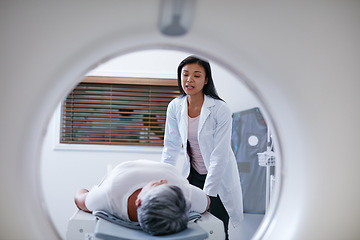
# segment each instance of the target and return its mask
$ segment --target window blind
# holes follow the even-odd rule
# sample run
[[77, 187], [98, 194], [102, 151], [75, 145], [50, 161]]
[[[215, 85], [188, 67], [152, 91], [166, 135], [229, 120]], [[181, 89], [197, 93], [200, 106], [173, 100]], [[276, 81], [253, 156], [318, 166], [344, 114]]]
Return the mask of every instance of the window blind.
[[62, 108], [61, 138], [60, 143], [83, 144], [133, 145], [154, 146], [162, 146], [164, 133], [167, 105], [174, 98], [179, 95], [176, 79], [167, 80], [159, 79], [128, 79], [120, 78], [88, 77], [75, 88], [67, 97], [63, 103]]

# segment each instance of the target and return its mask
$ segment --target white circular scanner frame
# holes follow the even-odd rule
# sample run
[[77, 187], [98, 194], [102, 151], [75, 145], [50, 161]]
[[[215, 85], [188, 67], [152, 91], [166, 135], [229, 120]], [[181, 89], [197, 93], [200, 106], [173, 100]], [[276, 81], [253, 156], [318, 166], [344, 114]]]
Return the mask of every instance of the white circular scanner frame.
[[[178, 45], [173, 45], [164, 43], [162, 44], [153, 44], [155, 45], [148, 44], [140, 46], [132, 46], [127, 49], [121, 49], [121, 46], [115, 45], [113, 50], [109, 49], [109, 45], [103, 45], [99, 44], [99, 48], [106, 47], [104, 48], [112, 54], [103, 56], [99, 59], [92, 59], [95, 61], [90, 64], [88, 68], [86, 68], [84, 73], [88, 72], [98, 65], [119, 56], [131, 53], [144, 51], [147, 50], [154, 50], [158, 49], [163, 50], [174, 50], [192, 53], [201, 57], [208, 59], [211, 63], [215, 63], [222, 67], [236, 77], [240, 81], [247, 86], [249, 91], [256, 96], [257, 100], [260, 102], [263, 113], [268, 124], [271, 126], [275, 136], [274, 140], [276, 147], [277, 162], [276, 169], [278, 176], [277, 178], [276, 189], [272, 198], [272, 202], [271, 207], [268, 211], [263, 220], [264, 223], [261, 228], [263, 231], [268, 228], [276, 208], [278, 196], [281, 190], [281, 147], [280, 142], [276, 137], [276, 125], [272, 123], [271, 114], [268, 113], [265, 101], [264, 102], [260, 92], [254, 87], [252, 81], [248, 80], [244, 75], [235, 69], [234, 69], [227, 63], [215, 58], [211, 53], [199, 51], [198, 49], [193, 49]], [[65, 72], [64, 73], [70, 79], [75, 79], [69, 83], [72, 87], [61, 90], [56, 87], [53, 89], [48, 89], [54, 93], [50, 95], [51, 99], [47, 99], [46, 102], [50, 102], [54, 100], [56, 95], [55, 94], [59, 95], [59, 93], [66, 93], [56, 98], [63, 99], [71, 89], [81, 81], [84, 75], [79, 76], [77, 75], [71, 76]], [[53, 112], [53, 110], [44, 114], [45, 119], [49, 119]], [[69, 68], [67, 72], [72, 72], [78, 70]], [[86, 57], [82, 61], [89, 62]], [[45, 213], [48, 209], [44, 209]], [[129, 36], [130, 40], [131, 42], [131, 36]], [[78, 63], [82, 62], [80, 59]]]
[[341, 1], [337, 3], [277, 2], [257, 3], [253, 1], [197, 1], [190, 30], [186, 35], [179, 37], [165, 37], [158, 30], [159, 2], [149, 1], [59, 1], [51, 2], [43, 1], [5, 1], [0, 3], [0, 70], [2, 77], [0, 88], [1, 133], [0, 138], [1, 225], [0, 232], [1, 239], [60, 239], [48, 216], [40, 183], [40, 151], [45, 130], [51, 114], [58, 103], [95, 64], [121, 54], [148, 48], [169, 48], [194, 52], [218, 63], [244, 81], [263, 103], [265, 117], [269, 122], [281, 153], [282, 165], [276, 177], [281, 178], [280, 185], [275, 186], [273, 203], [253, 239], [353, 239], [360, 236], [359, 221], [360, 183], [360, 162], [356, 152], [360, 143], [358, 125], [360, 121], [359, 95], [360, 31], [358, 27], [360, 20], [360, 1]]

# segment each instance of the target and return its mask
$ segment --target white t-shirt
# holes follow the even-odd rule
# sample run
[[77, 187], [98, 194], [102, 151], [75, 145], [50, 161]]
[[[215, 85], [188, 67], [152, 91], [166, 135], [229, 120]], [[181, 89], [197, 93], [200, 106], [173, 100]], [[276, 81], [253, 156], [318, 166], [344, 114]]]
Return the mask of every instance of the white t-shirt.
[[203, 213], [207, 206], [207, 198], [205, 193], [200, 189], [188, 183], [187, 179], [184, 178], [175, 167], [169, 164], [146, 160], [136, 160], [134, 161], [125, 162], [116, 166], [100, 185], [93, 188], [89, 192], [85, 202], [86, 207], [91, 211], [100, 210], [108, 212], [125, 220], [131, 221], [128, 216], [127, 205], [129, 196], [135, 192], [136, 190], [141, 188], [151, 181], [166, 179], [169, 184], [178, 186], [183, 191], [184, 195], [191, 203], [191, 210]]

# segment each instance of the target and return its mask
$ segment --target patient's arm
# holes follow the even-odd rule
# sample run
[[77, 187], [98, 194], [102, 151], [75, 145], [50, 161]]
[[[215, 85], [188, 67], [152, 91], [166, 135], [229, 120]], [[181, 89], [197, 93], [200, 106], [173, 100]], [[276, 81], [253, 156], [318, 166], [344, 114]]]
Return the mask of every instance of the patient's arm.
[[75, 203], [77, 207], [81, 210], [85, 211], [86, 212], [92, 212], [86, 207], [85, 202], [86, 198], [89, 192], [87, 189], [80, 189], [76, 194], [74, 198]]
[[210, 199], [208, 195], [206, 195], [204, 191], [197, 187], [192, 185], [190, 185], [191, 193], [190, 199], [191, 203], [191, 210], [201, 213], [202, 213], [206, 212], [209, 208], [210, 204]]
[[209, 196], [207, 195], [206, 194], [207, 200], [207, 206], [205, 211], [204, 212], [208, 210], [210, 206], [211, 201]]

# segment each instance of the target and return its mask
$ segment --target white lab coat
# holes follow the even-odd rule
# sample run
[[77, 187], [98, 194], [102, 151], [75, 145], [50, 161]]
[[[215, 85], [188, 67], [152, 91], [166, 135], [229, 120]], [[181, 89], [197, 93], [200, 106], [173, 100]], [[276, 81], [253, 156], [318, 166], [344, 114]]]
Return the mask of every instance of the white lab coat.
[[[243, 210], [242, 193], [237, 165], [235, 157], [231, 147], [232, 114], [225, 102], [211, 98], [211, 97], [204, 95], [204, 102], [201, 110], [198, 129], [198, 140], [200, 149], [206, 168], [208, 172], [203, 191], [210, 196], [215, 196], [219, 195], [222, 202], [229, 215], [231, 222], [235, 228], [243, 218]], [[177, 160], [178, 154], [181, 150], [182, 146], [184, 147], [185, 159], [182, 171], [183, 177], [188, 177], [190, 170], [190, 159], [187, 153], [188, 125], [188, 111], [187, 96], [174, 98], [168, 105], [165, 129], [164, 146], [162, 154], [162, 161], [175, 165]]]

